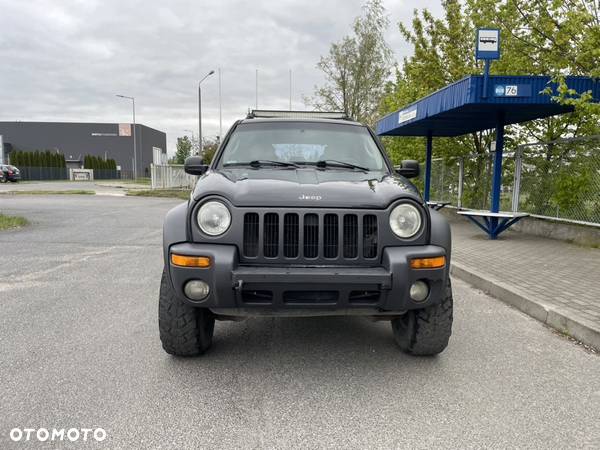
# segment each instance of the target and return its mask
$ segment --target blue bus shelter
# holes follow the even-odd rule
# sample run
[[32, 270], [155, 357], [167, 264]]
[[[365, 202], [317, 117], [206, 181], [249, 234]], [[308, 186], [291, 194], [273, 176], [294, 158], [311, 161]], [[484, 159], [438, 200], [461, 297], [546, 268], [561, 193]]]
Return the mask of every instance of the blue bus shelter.
[[[549, 87], [555, 94], [556, 86], [549, 76], [490, 76], [474, 75], [468, 76], [384, 117], [377, 122], [376, 131], [379, 136], [419, 136], [426, 137], [426, 152], [424, 198], [427, 203], [430, 199], [431, 166], [433, 137], [454, 137], [488, 129], [496, 129], [496, 143], [491, 194], [491, 207], [489, 213], [477, 212], [463, 214], [485, 231], [492, 240], [521, 218], [523, 215], [499, 212], [502, 177], [502, 163], [505, 125], [514, 124], [574, 111], [573, 106], [558, 104], [545, 90]], [[590, 91], [594, 102], [600, 100], [600, 81], [587, 77], [566, 77], [568, 87], [580, 93]]]

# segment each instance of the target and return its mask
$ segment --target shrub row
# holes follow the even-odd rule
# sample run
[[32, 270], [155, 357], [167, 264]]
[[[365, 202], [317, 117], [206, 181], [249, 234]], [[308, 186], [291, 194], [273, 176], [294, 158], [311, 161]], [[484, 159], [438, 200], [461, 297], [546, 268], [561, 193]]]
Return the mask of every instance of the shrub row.
[[20, 151], [16, 150], [10, 153], [10, 160], [12, 165], [24, 167], [55, 167], [62, 168], [66, 167], [64, 155], [51, 150], [30, 152]]
[[109, 159], [105, 160], [99, 157], [87, 155], [84, 158], [84, 169], [105, 170], [116, 170], [117, 167], [115, 159]]

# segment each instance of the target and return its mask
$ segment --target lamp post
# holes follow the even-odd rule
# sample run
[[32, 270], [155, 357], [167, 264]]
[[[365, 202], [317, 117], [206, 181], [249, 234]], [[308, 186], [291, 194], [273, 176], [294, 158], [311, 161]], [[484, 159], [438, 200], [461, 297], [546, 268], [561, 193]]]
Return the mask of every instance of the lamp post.
[[134, 160], [133, 175], [134, 179], [137, 179], [137, 160], [136, 137], [136, 132], [135, 109], [135, 98], [133, 97], [117, 94], [115, 95], [118, 97], [132, 100], [133, 114], [133, 150]]
[[215, 73], [214, 70], [212, 70], [206, 74], [198, 83], [198, 100], [199, 122], [199, 152], [201, 156], [203, 152], [202, 133], [202, 124], [201, 101], [201, 83], [207, 78], [211, 75]]

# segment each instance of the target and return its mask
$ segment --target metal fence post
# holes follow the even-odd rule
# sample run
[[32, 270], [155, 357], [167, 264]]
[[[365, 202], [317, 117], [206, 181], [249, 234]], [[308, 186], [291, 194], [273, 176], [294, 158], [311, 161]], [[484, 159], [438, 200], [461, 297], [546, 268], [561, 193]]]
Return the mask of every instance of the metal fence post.
[[464, 160], [463, 156], [458, 158], [459, 162], [459, 166], [458, 185], [457, 206], [458, 209], [462, 209], [463, 184], [464, 176]]
[[512, 211], [516, 213], [519, 209], [519, 203], [520, 191], [522, 168], [522, 155], [523, 147], [518, 146], [515, 151], [515, 168], [513, 185], [512, 206]]

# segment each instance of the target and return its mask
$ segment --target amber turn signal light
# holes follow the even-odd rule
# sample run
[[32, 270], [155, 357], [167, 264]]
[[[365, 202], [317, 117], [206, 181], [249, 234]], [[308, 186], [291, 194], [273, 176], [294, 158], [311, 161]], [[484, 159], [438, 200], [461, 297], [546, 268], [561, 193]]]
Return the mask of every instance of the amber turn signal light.
[[171, 263], [177, 266], [186, 267], [207, 268], [211, 266], [211, 261], [209, 257], [199, 256], [190, 256], [174, 254], [171, 254]]
[[436, 269], [445, 267], [446, 261], [445, 256], [436, 256], [438, 257], [416, 258], [411, 260], [410, 265], [411, 269]]

